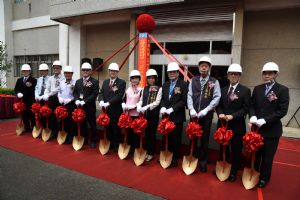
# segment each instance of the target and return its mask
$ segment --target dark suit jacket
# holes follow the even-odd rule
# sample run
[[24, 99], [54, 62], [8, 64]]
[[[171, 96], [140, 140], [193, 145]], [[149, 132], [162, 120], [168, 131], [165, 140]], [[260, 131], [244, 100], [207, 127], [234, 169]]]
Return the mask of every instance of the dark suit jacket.
[[[171, 108], [173, 108], [174, 112], [170, 114], [170, 120], [176, 123], [180, 123], [185, 121], [186, 120], [185, 111], [186, 103], [187, 99], [188, 83], [180, 79], [178, 79], [170, 99], [169, 100], [169, 96], [170, 82], [169, 81], [164, 84], [162, 88], [162, 94], [161, 107], [165, 107], [166, 109]], [[175, 92], [177, 87], [179, 91], [178, 93]]]
[[[265, 95], [265, 84], [259, 85], [254, 88], [251, 99], [250, 116], [256, 116], [258, 120], [262, 118], [266, 120], [266, 124], [261, 127], [259, 131], [264, 137], [273, 138], [279, 138], [282, 134], [282, 124], [280, 120], [283, 117], [287, 114], [289, 103], [289, 92], [288, 88], [276, 82], [275, 83], [267, 95]], [[272, 92], [276, 95], [277, 99], [270, 101], [267, 96]]]
[[37, 84], [37, 80], [33, 77], [29, 76], [24, 84], [23, 79], [25, 78], [23, 77], [19, 78], [16, 83], [14, 90], [15, 90], [15, 94], [20, 93], [24, 94], [23, 95], [23, 101], [26, 105], [26, 107], [30, 109], [31, 106], [34, 101], [35, 103], [35, 97], [34, 93], [36, 84]]
[[[83, 78], [78, 79], [75, 84], [73, 95], [74, 95], [74, 100], [82, 100], [85, 102], [84, 109], [87, 111], [96, 112], [96, 103], [95, 103], [99, 90], [99, 81], [95, 79], [92, 77], [91, 76], [88, 80], [89, 83], [90, 81], [90, 85], [85, 87], [83, 85]], [[84, 98], [80, 98], [82, 93], [83, 97]]]
[[219, 114], [232, 115], [233, 119], [229, 121], [228, 125], [228, 129], [233, 131], [234, 133], [235, 134], [240, 135], [244, 135], [246, 131], [245, 118], [248, 113], [250, 105], [251, 92], [250, 89], [240, 84], [238, 84], [234, 92], [237, 98], [232, 101], [228, 101], [228, 95], [229, 85], [222, 88], [221, 91], [221, 97], [219, 105], [217, 107], [217, 112], [219, 116]]
[[98, 100], [100, 101], [109, 102], [110, 104], [107, 111], [108, 114], [113, 123], [117, 123], [119, 119], [119, 118], [123, 111], [121, 106], [125, 91], [126, 87], [126, 82], [120, 78], [116, 78], [111, 88], [109, 87], [110, 79], [106, 79], [103, 83], [102, 88], [101, 88]]

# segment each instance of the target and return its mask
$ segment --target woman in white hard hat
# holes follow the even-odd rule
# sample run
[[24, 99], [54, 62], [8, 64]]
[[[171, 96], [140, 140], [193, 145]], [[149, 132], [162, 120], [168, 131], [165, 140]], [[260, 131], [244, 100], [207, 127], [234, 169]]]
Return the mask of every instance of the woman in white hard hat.
[[266, 186], [269, 181], [271, 177], [272, 166], [274, 157], [278, 146], [279, 140], [282, 134], [282, 124], [280, 119], [284, 117], [287, 113], [289, 104], [289, 90], [287, 87], [275, 82], [279, 72], [279, 68], [277, 64], [273, 62], [268, 62], [263, 66], [262, 73], [262, 77], [264, 84], [259, 85], [255, 87], [252, 93], [250, 110], [249, 115], [251, 116], [249, 124], [250, 126], [254, 125], [259, 127], [259, 132], [264, 138], [264, 145], [256, 154], [256, 168], [260, 173], [260, 179], [258, 185], [258, 187], [262, 188]]
[[162, 88], [157, 85], [157, 81], [158, 77], [157, 73], [154, 69], [150, 69], [146, 71], [147, 85], [142, 91], [140, 101], [137, 106], [137, 110], [138, 112], [142, 112], [146, 118], [148, 122], [147, 127], [145, 131], [146, 140], [147, 152], [148, 154], [146, 158], [146, 162], [152, 160], [155, 152], [156, 140], [156, 135], [159, 118], [159, 114], [160, 104], [162, 96]]
[[[221, 124], [220, 120], [224, 120], [227, 124], [227, 128], [233, 131], [233, 137], [231, 140], [230, 147], [228, 144], [226, 151], [227, 155], [226, 158], [231, 158], [232, 165], [230, 174], [229, 181], [234, 182], [236, 179], [238, 170], [241, 166], [241, 157], [243, 145], [243, 137], [246, 133], [246, 129], [245, 118], [248, 113], [250, 105], [250, 99], [251, 93], [250, 89], [244, 86], [239, 82], [242, 74], [242, 67], [238, 64], [231, 64], [228, 69], [227, 73], [227, 77], [229, 81], [229, 85], [226, 86], [221, 89], [221, 97], [220, 102], [216, 110], [219, 117], [219, 127]], [[220, 158], [223, 152], [223, 148], [220, 148]], [[231, 149], [230, 155], [228, 154]]]
[[99, 102], [99, 106], [105, 108], [109, 117], [110, 117], [110, 123], [108, 129], [108, 139], [109, 139], [111, 143], [110, 147], [113, 151], [117, 151], [118, 149], [119, 144], [121, 141], [121, 130], [119, 126], [117, 125], [118, 123], [119, 118], [122, 113], [122, 108], [121, 106], [126, 87], [126, 82], [118, 77], [119, 67], [117, 63], [111, 63], [108, 68], [110, 78], [105, 80], [104, 81], [100, 91], [99, 98], [98, 97]]
[[35, 125], [35, 119], [34, 115], [31, 111], [31, 106], [35, 101], [34, 94], [35, 88], [37, 81], [34, 77], [31, 76], [31, 67], [27, 64], [23, 64], [21, 68], [21, 72], [23, 76], [17, 80], [14, 90], [17, 95], [18, 98], [22, 98], [26, 106], [26, 108], [23, 113], [22, 117], [24, 124], [26, 133], [27, 132], [32, 131], [32, 129]]
[[[140, 100], [141, 93], [142, 89], [139, 85], [140, 79], [141, 79], [141, 75], [139, 71], [137, 70], [132, 70], [130, 73], [130, 85], [128, 89], [126, 90], [125, 95], [125, 103], [122, 103], [122, 108], [125, 113], [127, 111], [129, 115], [132, 119], [133, 120], [138, 117], [139, 117], [139, 113], [137, 111], [137, 105]], [[132, 129], [131, 128], [128, 132], [129, 143], [131, 146], [131, 152], [133, 152], [135, 148], [139, 147], [139, 135], [135, 134], [134, 133]]]
[[67, 118], [64, 121], [64, 126], [65, 130], [68, 134], [65, 143], [67, 144], [71, 143], [76, 129], [76, 125], [72, 120], [72, 112], [74, 111], [75, 107], [74, 96], [73, 94], [76, 81], [72, 79], [73, 75], [73, 70], [72, 66], [65, 66], [63, 70], [64, 76], [65, 76], [65, 80], [61, 81], [59, 87], [58, 97], [60, 104], [64, 104], [67, 109], [69, 114]]

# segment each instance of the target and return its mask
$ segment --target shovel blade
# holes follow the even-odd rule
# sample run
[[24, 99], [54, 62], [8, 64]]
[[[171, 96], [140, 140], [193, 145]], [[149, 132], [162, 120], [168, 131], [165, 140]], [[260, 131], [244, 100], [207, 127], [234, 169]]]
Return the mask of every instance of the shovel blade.
[[242, 182], [246, 190], [248, 190], [254, 188], [257, 184], [259, 180], [259, 177], [260, 173], [253, 169], [249, 168], [244, 168], [243, 174], [242, 177]]
[[109, 151], [110, 145], [110, 141], [106, 139], [101, 139], [99, 145], [99, 150], [102, 155], [104, 155]]
[[171, 164], [173, 156], [173, 153], [169, 151], [162, 151], [160, 152], [160, 156], [159, 158], [161, 166], [165, 169], [169, 167]]
[[134, 156], [133, 160], [134, 158], [134, 163], [138, 166], [142, 165], [146, 158], [147, 151], [142, 148], [136, 148], [134, 154]]
[[222, 161], [217, 161], [216, 166], [216, 174], [217, 178], [221, 181], [223, 181], [227, 180], [230, 175], [231, 169], [231, 164], [229, 164], [229, 163], [225, 161], [226, 162]]
[[25, 129], [23, 124], [17, 124], [16, 129], [16, 133], [18, 136], [22, 134]]
[[48, 128], [44, 128], [42, 131], [42, 140], [45, 142], [49, 140], [51, 135], [51, 131], [52, 133], [51, 129]]
[[59, 145], [60, 145], [64, 143], [66, 139], [67, 135], [68, 134], [64, 131], [60, 131], [58, 132], [57, 141]]
[[190, 175], [191, 174], [195, 171], [197, 167], [198, 159], [192, 156], [185, 156], [183, 157], [182, 168], [186, 175]]
[[77, 151], [81, 149], [84, 143], [84, 137], [82, 137], [74, 136], [73, 138], [72, 145], [75, 151], [76, 150]]
[[118, 149], [118, 155], [121, 160], [125, 159], [127, 157], [129, 153], [130, 148], [131, 146], [126, 143], [120, 143]]
[[42, 128], [37, 126], [34, 126], [32, 133], [33, 138], [38, 138], [42, 131]]

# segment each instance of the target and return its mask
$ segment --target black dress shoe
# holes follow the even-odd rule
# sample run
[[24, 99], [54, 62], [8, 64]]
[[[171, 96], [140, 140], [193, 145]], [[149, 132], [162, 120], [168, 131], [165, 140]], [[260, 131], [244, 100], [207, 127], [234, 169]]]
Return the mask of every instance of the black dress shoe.
[[203, 165], [200, 164], [199, 170], [201, 171], [199, 172], [206, 173], [207, 172], [207, 168], [206, 164], [201, 164]]
[[96, 148], [96, 142], [91, 142], [90, 145], [91, 148]]
[[259, 180], [258, 185], [259, 188], [263, 188], [267, 185], [267, 181], [263, 180]]
[[231, 183], [232, 182], [236, 181], [236, 173], [231, 173], [228, 179]]

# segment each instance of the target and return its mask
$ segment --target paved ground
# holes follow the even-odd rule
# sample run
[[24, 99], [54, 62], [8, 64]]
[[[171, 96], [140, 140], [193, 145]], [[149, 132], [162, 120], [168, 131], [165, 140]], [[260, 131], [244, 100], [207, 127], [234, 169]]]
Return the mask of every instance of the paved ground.
[[105, 199], [109, 200], [120, 199], [162, 199], [162, 198], [149, 194], [115, 184], [78, 173], [34, 158], [0, 147], [0, 199], [3, 200], [53, 200], [66, 200], [70, 199], [74, 200]]

